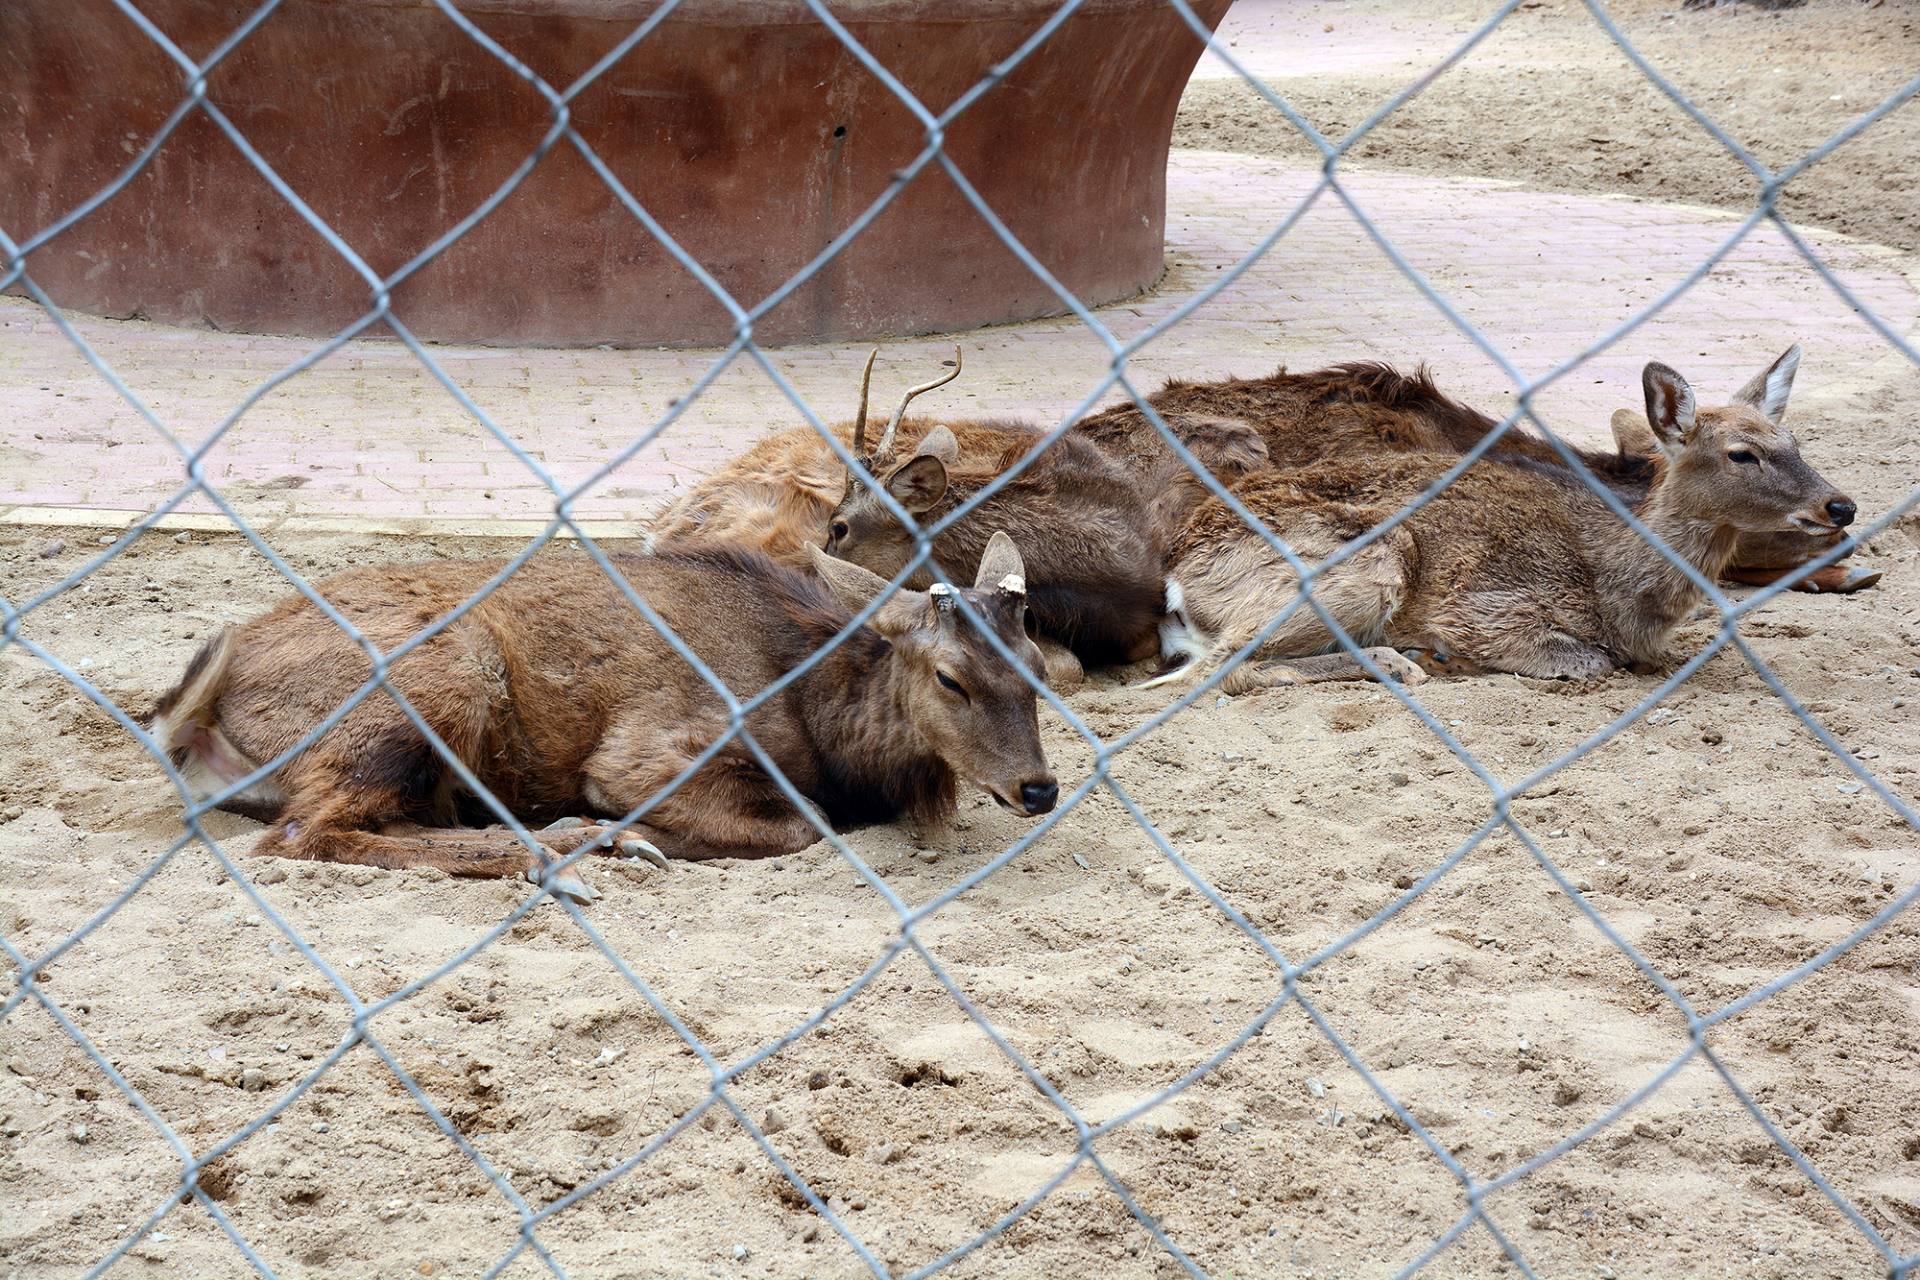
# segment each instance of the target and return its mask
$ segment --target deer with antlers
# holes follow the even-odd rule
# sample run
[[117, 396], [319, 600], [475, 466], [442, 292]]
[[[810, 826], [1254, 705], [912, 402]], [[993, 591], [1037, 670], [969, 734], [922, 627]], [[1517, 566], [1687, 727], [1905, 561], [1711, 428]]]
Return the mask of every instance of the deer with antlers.
[[[957, 377], [963, 366], [959, 348], [948, 372], [909, 389], [869, 449], [866, 428], [873, 355], [865, 363], [858, 413], [844, 439], [869, 480], [848, 472], [817, 434], [800, 428], [764, 440], [665, 511], [655, 527], [665, 537], [740, 540], [791, 561], [823, 543], [830, 554], [891, 578], [905, 568], [915, 555], [915, 538], [880, 495], [884, 492], [920, 524], [938, 523], [1011, 468], [1020, 472], [934, 538], [931, 556], [944, 572], [962, 580], [977, 571], [992, 529], [1021, 529], [1032, 617], [1055, 686], [1073, 683], [1084, 665], [1131, 661], [1154, 654], [1162, 611], [1163, 561], [1145, 515], [1148, 504], [1139, 486], [1099, 450], [1069, 436], [1041, 449], [1044, 434], [1029, 425], [998, 420], [925, 423], [904, 418], [912, 399]], [[908, 581], [925, 588], [934, 576], [924, 565]]]

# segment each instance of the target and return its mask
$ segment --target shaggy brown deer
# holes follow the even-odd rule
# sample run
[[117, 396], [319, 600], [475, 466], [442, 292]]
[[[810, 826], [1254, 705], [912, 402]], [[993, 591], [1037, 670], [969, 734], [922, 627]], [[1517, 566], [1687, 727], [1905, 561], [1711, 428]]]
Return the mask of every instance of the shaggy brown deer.
[[[1495, 670], [1548, 678], [1588, 678], [1613, 667], [1660, 662], [1671, 633], [1701, 598], [1693, 582], [1562, 469], [1482, 462], [1475, 465], [1399, 525], [1317, 578], [1313, 595], [1353, 638], [1392, 676], [1417, 680], [1424, 673], [1396, 650], [1428, 654], [1422, 666], [1452, 672]], [[1686, 380], [1665, 365], [1649, 364], [1643, 374], [1648, 422], [1659, 451], [1636, 517], [1709, 580], [1725, 567], [1740, 536], [1794, 531], [1818, 538], [1849, 525], [1856, 507], [1802, 460], [1795, 437], [1780, 424], [1792, 364], [1777, 362], [1755, 403], [1700, 409]], [[1298, 596], [1298, 579], [1281, 558], [1217, 498], [1204, 501], [1170, 549], [1170, 597], [1211, 641], [1202, 659], [1164, 679], [1203, 677], [1249, 641]], [[1379, 524], [1431, 485], [1454, 461], [1448, 454], [1374, 452], [1297, 468], [1257, 473], [1235, 487], [1235, 496], [1311, 564]], [[1346, 654], [1327, 654], [1334, 638], [1314, 611], [1302, 606], [1222, 685], [1227, 691], [1364, 674]]]
[[[1068, 436], [1054, 442], [967, 515], [942, 532], [932, 543], [933, 558], [947, 574], [963, 578], [976, 572], [993, 528], [1019, 528], [1028, 571], [1031, 614], [1040, 635], [1064, 645], [1082, 664], [1101, 665], [1137, 661], [1157, 653], [1164, 584], [1164, 557], [1149, 527], [1146, 499], [1127, 474], [1090, 443]], [[1041, 437], [1037, 432], [981, 465], [963, 469], [958, 441], [947, 427], [938, 427], [896, 459], [879, 450], [868, 462], [877, 483], [922, 525], [940, 521], [1029, 454]], [[914, 538], [871, 488], [851, 481], [828, 521], [826, 551], [889, 578], [903, 570], [914, 555]], [[923, 565], [907, 583], [923, 587], [933, 580], [930, 569]]]
[[[508, 811], [533, 824], [583, 813], [616, 820], [650, 798], [727, 731], [728, 714], [714, 690], [637, 614], [608, 575], [583, 558], [532, 561], [451, 625], [392, 664], [389, 681]], [[1011, 811], [1035, 816], [1053, 808], [1058, 792], [1041, 747], [1033, 689], [958, 612], [952, 594], [900, 591], [817, 665], [749, 715], [746, 727], [802, 796], [836, 829], [907, 817], [931, 822], [953, 811], [957, 779], [974, 783]], [[392, 699], [378, 691], [230, 806], [272, 823], [252, 852], [391, 868], [433, 866], [461, 876], [538, 875], [539, 859], [507, 830], [453, 826], [474, 808], [454, 773]], [[207, 643], [153, 713], [152, 733], [204, 800], [290, 749], [371, 675], [367, 656], [312, 604], [298, 596]], [[739, 698], [750, 697], [828, 642], [887, 585], [869, 572], [814, 552], [824, 581], [797, 574], [756, 553], [735, 548], [663, 546], [656, 555], [617, 557], [619, 571]], [[798, 851], [820, 837], [742, 742], [733, 741], [623, 834], [601, 824], [541, 833], [541, 843], [562, 854], [590, 843], [674, 858], [755, 857]], [[472, 595], [500, 568], [496, 562], [451, 562], [349, 571], [321, 584], [323, 596], [386, 652]], [[1004, 533], [985, 550], [976, 587], [962, 593], [1015, 655], [1037, 671], [1040, 657], [1025, 633], [1021, 556]], [[555, 891], [591, 897], [576, 878], [554, 882]]]
[[[1300, 375], [1281, 370], [1267, 378], [1196, 383], [1174, 380], [1148, 400], [1177, 435], [1253, 430], [1264, 440], [1272, 467], [1285, 471], [1367, 455], [1423, 451], [1459, 456], [1496, 427], [1494, 419], [1443, 394], [1423, 366], [1409, 376], [1380, 363], [1351, 363]], [[1641, 415], [1623, 409], [1612, 417], [1616, 451], [1575, 449], [1585, 466], [1631, 507], [1645, 500], [1660, 452]], [[1794, 531], [1741, 535], [1725, 576], [1748, 585], [1770, 583], [1839, 545], [1846, 536], [1839, 531]], [[1117, 458], [1142, 482], [1165, 476], [1175, 458], [1137, 406], [1125, 403], [1090, 417], [1073, 428]], [[1802, 353], [1796, 344], [1734, 394], [1729, 406], [1749, 405], [1778, 420], [1784, 411]], [[1516, 423], [1486, 455], [1490, 461], [1573, 473], [1546, 440]], [[1794, 585], [1804, 591], [1855, 591], [1878, 582], [1879, 573], [1835, 563], [1804, 577]], [[1178, 515], [1176, 498], [1195, 504], [1205, 495], [1198, 487], [1171, 485], [1162, 480], [1156, 486], [1170, 517]]]
[[[648, 535], [654, 542], [723, 542], [751, 547], [800, 572], [812, 572], [811, 550], [824, 544], [831, 512], [846, 494], [849, 482], [846, 466], [812, 427], [800, 427], [771, 433], [666, 506], [651, 522]], [[1002, 420], [950, 421], [904, 417], [913, 399], [950, 381], [962, 371], [958, 347], [949, 372], [906, 390], [885, 431], [887, 449], [912, 448], [941, 426], [954, 438], [962, 458], [992, 460], [1023, 441], [1030, 444], [1038, 435], [1029, 425]], [[865, 438], [869, 389], [877, 349], [866, 358], [856, 420], [831, 429], [856, 457], [869, 459]]]
[[[992, 529], [1020, 529], [1034, 621], [1053, 685], [1063, 687], [1077, 681], [1082, 663], [1104, 664], [1148, 657], [1156, 650], [1165, 570], [1142, 490], [1098, 450], [1070, 437], [1047, 448], [1021, 473], [937, 539], [933, 553], [947, 574], [973, 574]], [[856, 480], [815, 433], [802, 429], [770, 436], [665, 510], [654, 527], [659, 537], [742, 540], [792, 564], [823, 542], [834, 555], [892, 577], [912, 557], [912, 537], [865, 481]], [[930, 422], [903, 419], [913, 398], [957, 377], [963, 364], [957, 347], [950, 372], [909, 389], [870, 448], [866, 432], [871, 355], [866, 363], [856, 419], [840, 436], [874, 481], [918, 519], [936, 521], [1033, 451], [1044, 435], [1037, 427], [1005, 420]], [[932, 574], [922, 571], [912, 585], [927, 586]]]

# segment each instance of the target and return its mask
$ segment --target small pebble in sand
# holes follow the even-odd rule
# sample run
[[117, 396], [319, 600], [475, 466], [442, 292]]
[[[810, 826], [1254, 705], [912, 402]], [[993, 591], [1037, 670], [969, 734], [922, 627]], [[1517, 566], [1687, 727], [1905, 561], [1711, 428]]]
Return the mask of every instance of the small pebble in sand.
[[99, 536], [98, 541], [99, 545], [107, 546], [113, 544], [116, 539], [115, 535], [111, 533], [106, 533]]
[[938, 857], [938, 851], [931, 849], [921, 849], [916, 851], [915, 857], [921, 862], [929, 864], [935, 862]]
[[175, 532], [172, 539], [175, 543], [184, 545], [190, 542], [190, 535], [185, 531]]
[[1311, 1097], [1321, 1099], [1325, 1098], [1327, 1091], [1325, 1085], [1317, 1078], [1308, 1078], [1304, 1084]]
[[242, 1089], [249, 1092], [258, 1092], [264, 1090], [269, 1083], [266, 1074], [258, 1068], [247, 1068], [241, 1074], [240, 1081]]
[[732, 1249], [732, 1255], [736, 1261], [744, 1261], [749, 1255], [749, 1250], [744, 1244], [736, 1243]]
[[766, 1112], [761, 1124], [762, 1131], [769, 1135], [781, 1133], [789, 1127], [789, 1122], [782, 1112], [776, 1108], [771, 1108]]
[[1074, 862], [1083, 870], [1091, 870], [1090, 864], [1086, 858], [1082, 854], [1075, 852], [1072, 856]]
[[75, 1124], [70, 1131], [71, 1140], [77, 1144], [84, 1144], [88, 1142], [90, 1137], [88, 1127], [84, 1124]]
[[55, 539], [41, 546], [38, 555], [44, 559], [55, 557], [66, 550], [67, 545], [63, 539]]

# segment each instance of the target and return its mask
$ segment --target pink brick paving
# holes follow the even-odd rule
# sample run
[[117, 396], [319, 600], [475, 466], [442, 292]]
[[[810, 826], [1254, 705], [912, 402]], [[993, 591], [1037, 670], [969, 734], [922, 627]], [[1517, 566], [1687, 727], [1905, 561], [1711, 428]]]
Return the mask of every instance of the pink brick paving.
[[[1349, 172], [1347, 187], [1406, 256], [1528, 373], [1541, 373], [1658, 296], [1726, 236], [1738, 220], [1720, 211], [1521, 190], [1500, 182]], [[211, 475], [250, 521], [313, 517], [414, 527], [421, 521], [514, 528], [549, 514], [552, 499], [396, 342], [353, 344], [261, 401], [211, 454]], [[1432, 362], [1448, 388], [1494, 411], [1510, 404], [1509, 385], [1494, 367], [1400, 276], [1336, 199], [1325, 197], [1254, 270], [1134, 358], [1130, 367], [1143, 390], [1172, 375], [1211, 377], [1361, 358]], [[1763, 227], [1673, 307], [1541, 397], [1549, 421], [1584, 440], [1603, 440], [1610, 410], [1636, 400], [1638, 367], [1652, 357], [1678, 365], [1709, 397], [1723, 394], [1789, 341], [1805, 341], [1801, 413], [1887, 357], [1888, 347], [1832, 294], [1775, 231]], [[86, 365], [36, 306], [0, 299], [0, 381], [11, 403], [0, 458], [0, 521], [120, 520], [157, 504], [181, 483], [180, 462]], [[717, 357], [714, 351], [435, 349], [445, 369], [565, 485], [581, 480], [662, 415]], [[1217, 278], [1309, 192], [1314, 173], [1242, 156], [1176, 151], [1170, 177], [1167, 278], [1152, 295], [1103, 309], [1100, 318], [1123, 338], [1140, 333]], [[73, 317], [90, 342], [179, 434], [198, 440], [252, 387], [308, 349], [304, 342]], [[744, 360], [727, 371], [656, 444], [621, 468], [578, 505], [586, 519], [622, 522], [640, 517], [765, 431], [801, 421], [767, 378]], [[1107, 357], [1076, 321], [1066, 318], [960, 334], [967, 365], [963, 379], [926, 400], [929, 413], [1020, 413], [1051, 425], [1096, 384]], [[1920, 316], [1909, 260], [1891, 251], [1809, 231], [1808, 239], [1869, 306], [1903, 332]], [[867, 343], [779, 349], [772, 358], [823, 418], [848, 416]], [[875, 397], [884, 402], [948, 354], [951, 337], [883, 342]]]

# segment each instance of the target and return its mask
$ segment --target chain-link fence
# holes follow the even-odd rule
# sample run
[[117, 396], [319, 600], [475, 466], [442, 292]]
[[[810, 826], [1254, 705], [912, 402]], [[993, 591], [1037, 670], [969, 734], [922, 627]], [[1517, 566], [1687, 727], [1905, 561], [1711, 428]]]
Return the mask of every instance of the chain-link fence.
[[[1598, 0], [1586, 0], [1592, 19], [1645, 77], [1754, 176], [1761, 194], [1753, 209], [1695, 269], [1632, 317], [1540, 378], [1528, 378], [1415, 268], [1342, 184], [1340, 161], [1359, 141], [1483, 41], [1525, 0], [1508, 0], [1441, 62], [1340, 139], [1329, 138], [1237, 62], [1183, 0], [1167, 0], [1185, 23], [1323, 156], [1320, 181], [1238, 263], [1145, 333], [1123, 342], [1035, 259], [943, 149], [944, 132], [1082, 7], [1068, 0], [1013, 53], [943, 110], [918, 101], [820, 0], [807, 0], [815, 17], [925, 128], [925, 145], [882, 194], [779, 290], [754, 303], [733, 298], [672, 237], [572, 125], [570, 104], [679, 6], [668, 0], [570, 86], [550, 86], [446, 0], [441, 14], [551, 104], [551, 128], [491, 197], [399, 269], [382, 276], [299, 197], [208, 95], [208, 76], [279, 7], [268, 0], [202, 62], [188, 57], [129, 0], [114, 5], [179, 67], [186, 88], [179, 106], [107, 187], [48, 227], [0, 234], [9, 266], [0, 286], [23, 288], [112, 389], [177, 451], [185, 477], [180, 489], [73, 573], [27, 599], [0, 601], [6, 641], [45, 663], [117, 722], [165, 769], [186, 803], [180, 838], [63, 941], [33, 956], [0, 937], [15, 972], [0, 1018], [31, 1002], [43, 1010], [160, 1134], [180, 1161], [179, 1183], [88, 1274], [105, 1272], [184, 1205], [199, 1206], [262, 1276], [271, 1269], [201, 1182], [207, 1168], [277, 1120], [348, 1054], [374, 1055], [519, 1216], [518, 1242], [486, 1272], [497, 1275], [529, 1252], [557, 1276], [565, 1273], [540, 1236], [544, 1224], [648, 1160], [671, 1160], [674, 1141], [716, 1108], [731, 1114], [778, 1172], [876, 1276], [890, 1273], [867, 1239], [786, 1160], [735, 1094], [740, 1078], [821, 1026], [907, 951], [921, 959], [958, 1007], [1078, 1135], [1074, 1154], [1004, 1216], [911, 1274], [935, 1273], [1008, 1230], [1083, 1167], [1093, 1170], [1168, 1255], [1195, 1275], [1203, 1269], [1142, 1205], [1097, 1145], [1227, 1062], [1288, 1006], [1296, 1004], [1350, 1068], [1460, 1186], [1460, 1216], [1400, 1270], [1415, 1274], [1478, 1226], [1524, 1275], [1535, 1272], [1487, 1202], [1614, 1124], [1697, 1059], [1708, 1064], [1770, 1139], [1900, 1278], [1920, 1269], [1920, 1256], [1904, 1256], [1784, 1133], [1709, 1044], [1711, 1031], [1844, 956], [1920, 896], [1915, 885], [1819, 953], [1718, 1008], [1699, 1008], [1600, 911], [1514, 810], [1514, 803], [1645, 717], [1722, 650], [1736, 651], [1811, 734], [1909, 827], [1920, 827], [1915, 811], [1813, 715], [1751, 648], [1740, 624], [1790, 584], [1784, 580], [1736, 601], [1656, 538], [1535, 412], [1535, 397], [1687, 293], [1763, 223], [1770, 223], [1840, 298], [1908, 361], [1920, 366], [1920, 352], [1856, 296], [1775, 207], [1784, 188], [1920, 91], [1917, 77], [1785, 169], [1767, 169], [1643, 57]], [[1293, 569], [1307, 589], [1219, 671], [1125, 734], [1103, 739], [1060, 695], [1029, 676], [1036, 693], [1089, 747], [1093, 766], [1029, 832], [924, 904], [914, 907], [830, 828], [747, 729], [747, 717], [817, 665], [848, 632], [751, 698], [738, 698], [629, 583], [573, 515], [575, 501], [666, 431], [722, 372], [742, 360], [757, 366], [894, 516], [912, 528], [910, 513], [872, 479], [754, 341], [755, 322], [818, 274], [919, 176], [939, 168], [995, 234], [1111, 354], [1108, 372], [1024, 458], [939, 521], [916, 531], [916, 555], [893, 586], [931, 563], [931, 540], [990, 500], [1112, 390], [1132, 399], [1175, 455]], [[897, 918], [898, 932], [866, 969], [799, 1024], [740, 1059], [722, 1061], [595, 926], [592, 909], [540, 887], [460, 953], [383, 998], [370, 1000], [318, 953], [202, 824], [208, 811], [290, 760], [369, 697], [391, 697], [454, 773], [533, 852], [548, 853], [388, 680], [394, 663], [449, 628], [556, 536], [569, 534], [725, 705], [730, 725], [663, 791], [621, 819], [636, 822], [730, 744], [741, 743]], [[1715, 637], [1614, 720], [1527, 776], [1504, 782], [1412, 690], [1390, 679], [1382, 686], [1486, 788], [1487, 814], [1470, 835], [1371, 917], [1310, 956], [1287, 955], [1203, 876], [1112, 773], [1113, 761], [1201, 698], [1301, 609], [1311, 610], [1351, 656], [1377, 679], [1385, 675], [1310, 589], [1336, 567], [1380, 540], [1524, 422], [1539, 431], [1594, 494], [1703, 593], [1719, 623]], [[1513, 381], [1517, 407], [1408, 507], [1319, 563], [1305, 563], [1196, 460], [1128, 377], [1128, 359], [1229, 286], [1282, 240], [1309, 208], [1328, 198], [1342, 205], [1419, 293]], [[1688, 1043], [1670, 1062], [1590, 1123], [1507, 1169], [1474, 1169], [1426, 1129], [1301, 988], [1300, 979], [1350, 950], [1416, 902], [1484, 841], [1504, 830], [1525, 849], [1548, 880], [1684, 1017]], [[1179, 1080], [1100, 1123], [1078, 1110], [963, 989], [920, 934], [928, 919], [1041, 841], [1096, 790], [1115, 798], [1182, 879], [1263, 953], [1283, 981], [1279, 996]], [[258, 533], [206, 476], [208, 453], [260, 399], [378, 324], [384, 324], [451, 396], [553, 494], [553, 518], [544, 531], [461, 605], [394, 650], [381, 652]], [[393, 291], [507, 199], [552, 148], [573, 147], [628, 213], [732, 316], [736, 335], [686, 396], [583, 483], [567, 488], [474, 401], [392, 307]], [[32, 277], [32, 256], [132, 182], [182, 123], [197, 112], [215, 125], [283, 199], [366, 283], [365, 314], [253, 389], [197, 447], [185, 443], [98, 354]], [[623, 1159], [550, 1203], [531, 1203], [430, 1097], [377, 1032], [374, 1021], [479, 954], [550, 897], [705, 1068], [712, 1084], [704, 1099]], [[158, 742], [81, 671], [21, 633], [26, 619], [80, 584], [194, 495], [204, 495], [290, 584], [368, 655], [372, 677], [298, 743], [220, 795], [196, 802]], [[351, 1032], [248, 1123], [207, 1146], [190, 1142], [128, 1081], [39, 979], [196, 841], [205, 846], [258, 911], [351, 1009]], [[996, 631], [959, 595], [965, 616], [1002, 658], [1020, 665]], [[1863, 542], [1920, 503], [1918, 489], [1857, 535]], [[584, 848], [548, 867], [550, 878], [590, 851]], [[1802, 571], [1808, 574], [1845, 554], [1838, 546]], [[862, 625], [882, 606], [877, 600], [855, 618]]]

